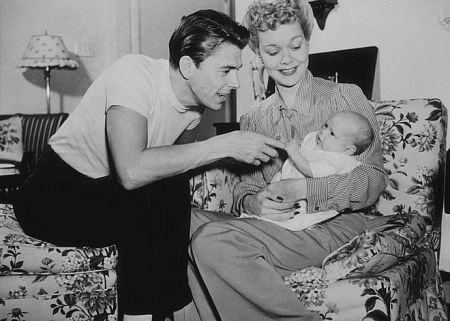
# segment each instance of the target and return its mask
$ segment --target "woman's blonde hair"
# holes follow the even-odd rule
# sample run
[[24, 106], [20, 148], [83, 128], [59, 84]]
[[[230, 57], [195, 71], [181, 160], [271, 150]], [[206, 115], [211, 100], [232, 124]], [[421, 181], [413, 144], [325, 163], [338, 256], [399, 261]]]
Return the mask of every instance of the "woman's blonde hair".
[[259, 43], [258, 32], [263, 32], [269, 30], [276, 30], [281, 24], [289, 24], [298, 21], [304, 34], [305, 38], [309, 41], [311, 36], [314, 24], [314, 18], [311, 6], [305, 0], [256, 0], [251, 4], [250, 4], [245, 15], [243, 23], [250, 33], [249, 47], [256, 53], [258, 53]]

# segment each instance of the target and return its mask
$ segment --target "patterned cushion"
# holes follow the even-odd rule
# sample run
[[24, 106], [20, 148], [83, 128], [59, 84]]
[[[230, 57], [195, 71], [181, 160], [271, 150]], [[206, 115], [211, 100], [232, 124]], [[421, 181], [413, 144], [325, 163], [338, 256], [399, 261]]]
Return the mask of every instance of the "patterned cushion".
[[[115, 268], [117, 261], [117, 250], [115, 246], [111, 246], [102, 248], [81, 248], [56, 246], [51, 244], [31, 237], [24, 234], [16, 219], [11, 205], [0, 204], [0, 276], [18, 273], [33, 274], [52, 274], [74, 272], [106, 270]], [[3, 278], [0, 277], [0, 286]]]
[[0, 318], [8, 316], [7, 320], [109, 320], [116, 320], [117, 315], [116, 270], [118, 254], [116, 247], [112, 246], [101, 248], [88, 248], [60, 247], [35, 239], [24, 234], [16, 219], [11, 205], [0, 204]]
[[23, 155], [22, 130], [22, 117], [18, 116], [14, 116], [0, 121], [0, 162], [7, 162], [17, 163], [21, 162]]
[[357, 277], [349, 278], [334, 282], [329, 282], [325, 271], [316, 267], [307, 268], [293, 273], [283, 278], [285, 282], [309, 310], [319, 312], [323, 320], [344, 321], [379, 320], [406, 320], [417, 321], [421, 320], [436, 321], [442, 321], [447, 320], [440, 278], [438, 273], [434, 251], [430, 249], [424, 249], [419, 251], [413, 256], [401, 261], [382, 273], [368, 274]]
[[372, 209], [372, 214], [381, 215], [388, 215], [409, 212], [416, 212], [429, 218], [435, 225], [439, 225], [442, 209], [443, 188], [436, 188], [443, 185], [442, 180], [445, 160], [446, 144], [447, 112], [439, 99], [412, 99], [410, 100], [384, 101], [372, 101], [380, 127], [384, 165], [389, 177], [389, 186], [382, 194], [378, 202]]
[[378, 229], [366, 231], [356, 236], [350, 241], [334, 251], [323, 260], [322, 265], [327, 274], [327, 277], [330, 282], [346, 278], [364, 275], [370, 273], [379, 273], [389, 268], [395, 264], [413, 254], [418, 250], [418, 246], [423, 244], [418, 242], [426, 235], [427, 226], [423, 217], [417, 214], [394, 215], [384, 224]]

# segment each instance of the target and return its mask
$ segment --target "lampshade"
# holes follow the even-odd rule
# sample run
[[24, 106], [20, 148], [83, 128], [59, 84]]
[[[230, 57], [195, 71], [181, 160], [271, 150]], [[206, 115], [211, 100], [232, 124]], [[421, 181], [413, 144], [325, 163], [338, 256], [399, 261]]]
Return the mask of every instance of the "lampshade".
[[47, 68], [45, 67], [55, 68], [74, 69], [78, 68], [78, 64], [74, 59], [69, 58], [69, 54], [61, 37], [59, 36], [44, 34], [46, 35], [38, 35], [32, 36], [26, 48], [18, 67], [37, 68]]

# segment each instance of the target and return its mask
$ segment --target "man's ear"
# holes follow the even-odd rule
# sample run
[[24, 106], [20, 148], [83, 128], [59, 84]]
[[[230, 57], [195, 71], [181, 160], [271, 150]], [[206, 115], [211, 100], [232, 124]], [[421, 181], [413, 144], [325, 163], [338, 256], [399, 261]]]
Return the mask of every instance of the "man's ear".
[[348, 145], [347, 145], [344, 150], [344, 153], [349, 156], [353, 156], [355, 154], [356, 150], [356, 146], [352, 144]]
[[191, 57], [184, 55], [186, 56], [182, 56], [179, 61], [179, 68], [180, 72], [184, 79], [190, 79], [191, 76], [193, 72], [196, 68], [195, 64]]

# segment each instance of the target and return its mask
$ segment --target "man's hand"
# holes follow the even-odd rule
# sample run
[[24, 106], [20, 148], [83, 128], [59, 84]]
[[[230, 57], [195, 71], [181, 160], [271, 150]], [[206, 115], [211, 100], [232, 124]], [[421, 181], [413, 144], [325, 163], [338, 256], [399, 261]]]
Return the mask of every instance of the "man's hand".
[[276, 149], [285, 149], [285, 144], [275, 139], [252, 132], [248, 131], [235, 131], [233, 132], [216, 136], [206, 141], [212, 149], [219, 149], [223, 152], [225, 157], [231, 157], [238, 161], [258, 166], [262, 163], [270, 161], [270, 159], [278, 157], [278, 153]]

